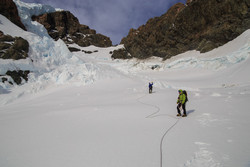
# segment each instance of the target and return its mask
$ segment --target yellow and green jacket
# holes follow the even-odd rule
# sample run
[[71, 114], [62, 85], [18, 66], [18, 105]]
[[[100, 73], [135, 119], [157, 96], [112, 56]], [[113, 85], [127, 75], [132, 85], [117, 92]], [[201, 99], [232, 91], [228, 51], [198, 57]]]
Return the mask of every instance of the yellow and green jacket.
[[186, 95], [182, 93], [184, 92], [182, 90], [181, 93], [180, 93], [177, 101], [178, 105], [179, 103], [184, 104], [186, 101]]

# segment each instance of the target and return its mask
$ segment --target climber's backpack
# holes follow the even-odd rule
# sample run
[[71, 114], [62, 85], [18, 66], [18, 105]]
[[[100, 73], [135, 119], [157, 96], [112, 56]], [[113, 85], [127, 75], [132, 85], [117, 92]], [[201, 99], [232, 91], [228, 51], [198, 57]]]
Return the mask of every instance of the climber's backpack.
[[183, 90], [183, 94], [185, 94], [186, 98], [185, 102], [189, 101], [188, 100], [188, 98], [186, 90]]

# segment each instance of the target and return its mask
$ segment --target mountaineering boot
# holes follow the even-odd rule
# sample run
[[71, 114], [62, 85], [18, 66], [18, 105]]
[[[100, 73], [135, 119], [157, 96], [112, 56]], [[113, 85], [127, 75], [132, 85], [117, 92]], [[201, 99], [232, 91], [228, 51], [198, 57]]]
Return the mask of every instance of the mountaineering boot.
[[182, 115], [178, 113], [177, 115], [178, 117]]
[[187, 115], [185, 114], [181, 117], [187, 117]]

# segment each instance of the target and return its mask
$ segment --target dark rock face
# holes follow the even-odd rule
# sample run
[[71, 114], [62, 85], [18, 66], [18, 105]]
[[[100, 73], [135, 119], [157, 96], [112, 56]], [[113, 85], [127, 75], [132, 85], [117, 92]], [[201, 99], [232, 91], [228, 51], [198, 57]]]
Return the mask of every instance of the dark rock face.
[[[28, 57], [29, 48], [29, 44], [27, 41], [20, 37], [15, 37], [15, 38], [9, 35], [4, 35], [2, 31], [0, 31], [0, 59], [11, 59], [15, 60], [24, 59]], [[0, 74], [0, 82], [7, 82], [13, 85], [12, 81], [9, 81], [7, 76], [10, 76], [16, 84], [20, 85], [21, 84], [23, 79], [27, 82], [28, 80], [28, 73], [29, 75], [30, 71], [24, 71], [20, 70], [18, 71], [7, 71], [6, 74], [5, 74], [1, 76]]]
[[25, 26], [22, 23], [18, 14], [18, 12], [17, 8], [15, 4], [12, 0], [0, 0], [0, 14], [4, 15], [6, 17], [15, 24], [25, 30], [26, 30]]
[[113, 55], [110, 57], [117, 59], [128, 59], [133, 58], [131, 56], [126, 49], [120, 49], [118, 50], [114, 50], [111, 54]]
[[[67, 11], [62, 11], [60, 12], [48, 13], [38, 16], [33, 16], [32, 19], [44, 25], [48, 32], [51, 37], [56, 40], [61, 39], [67, 44], [70, 44], [75, 43], [83, 47], [93, 45], [100, 47], [107, 47], [112, 46], [112, 42], [111, 42], [110, 38], [100, 34], [96, 34], [96, 31], [92, 29], [85, 25], [81, 25], [78, 20], [74, 15]], [[76, 51], [76, 49], [72, 49], [70, 50]]]
[[[28, 74], [31, 72], [27, 70], [28, 71], [24, 71], [20, 70], [18, 71], [8, 71], [7, 70], [6, 75], [11, 77], [14, 81], [16, 84], [20, 85], [22, 83], [22, 79], [24, 79], [27, 83], [28, 79]], [[2, 78], [2, 82], [9, 82], [10, 84], [14, 84], [10, 81], [8, 81], [8, 79], [4, 77]]]
[[[170, 8], [164, 15], [151, 19], [144, 25], [135, 30], [136, 29], [131, 29], [127, 37], [123, 38], [121, 42], [125, 46], [125, 50], [131, 54], [130, 56], [143, 59], [153, 56], [161, 57], [166, 59], [189, 50], [197, 50], [203, 53], [218, 47], [234, 39], [246, 30], [250, 28], [250, 0], [188, 0], [186, 5], [179, 3]], [[112, 58], [129, 58], [124, 51], [119, 51], [119, 54], [113, 54]]]
[[[24, 59], [28, 57], [29, 47], [29, 43], [24, 39], [20, 37], [13, 37], [9, 35], [5, 35], [1, 30], [0, 32], [0, 59], [13, 59], [15, 60]], [[18, 14], [17, 8], [15, 4], [12, 0], [0, 0], [0, 14], [4, 15], [7, 18], [15, 24], [24, 30], [26, 30], [25, 26], [22, 23]], [[15, 83], [19, 85], [20, 84], [22, 83], [22, 80], [28, 81], [28, 77], [29, 71], [24, 71], [18, 70], [20, 71], [7, 71], [5, 75], [0, 76], [0, 82], [7, 82], [13, 85], [12, 81], [9, 81], [8, 78], [11, 77]]]
[[15, 38], [9, 35], [4, 35], [3, 32], [0, 31], [0, 58], [5, 59], [12, 59], [16, 60], [20, 59], [24, 59], [28, 57], [29, 47], [29, 42], [24, 39], [20, 37], [15, 37]]

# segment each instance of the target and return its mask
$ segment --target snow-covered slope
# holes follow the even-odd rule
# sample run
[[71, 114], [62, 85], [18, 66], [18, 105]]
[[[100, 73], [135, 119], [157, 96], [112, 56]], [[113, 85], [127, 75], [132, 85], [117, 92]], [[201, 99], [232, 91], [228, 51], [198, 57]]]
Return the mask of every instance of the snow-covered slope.
[[[81, 82], [81, 84], [86, 84], [91, 83], [106, 76], [107, 72], [96, 65], [88, 62], [73, 55], [68, 49], [65, 44], [62, 40], [54, 41], [48, 34], [45, 28], [37, 22], [31, 21], [31, 16], [34, 14], [38, 15], [47, 12], [52, 12], [57, 10], [49, 6], [38, 4], [32, 4], [24, 3], [18, 0], [15, 1], [18, 9], [21, 19], [25, 24], [28, 31], [24, 31], [15, 25], [6, 18], [0, 14], [0, 30], [4, 33], [16, 37], [21, 37], [25, 39], [29, 42], [29, 59], [15, 61], [11, 60], [0, 60], [0, 75], [4, 75], [9, 69], [10, 71], [17, 70], [27, 70], [31, 71], [29, 78], [29, 84], [34, 84], [39, 87], [45, 87], [38, 83], [53, 83], [60, 84], [64, 83]], [[6, 81], [4, 85], [1, 81], [0, 86], [0, 92], [7, 92], [12, 87]], [[39, 88], [34, 88], [32, 92], [41, 89]], [[8, 101], [11, 99], [5, 98], [4, 101]], [[25, 92], [19, 92], [17, 96]], [[115, 74], [107, 74], [111, 76]], [[33, 89], [31, 85], [30, 88]]]
[[[221, 167], [250, 166], [250, 148], [249, 121], [250, 79], [249, 75], [250, 69], [250, 30], [223, 46], [205, 54], [193, 51], [182, 54], [166, 61], [156, 58], [145, 60], [112, 60], [109, 52], [121, 47], [100, 48], [92, 46], [80, 49], [87, 51], [92, 51], [92, 54], [78, 53], [70, 53], [64, 43], [60, 40], [56, 42], [46, 35], [39, 24], [31, 22], [34, 26], [32, 31], [25, 32], [0, 15], [0, 30], [13, 36], [21, 36], [30, 43], [29, 59], [16, 61], [8, 60], [0, 60], [0, 74], [4, 74], [8, 70], [27, 69], [32, 71], [29, 82], [20, 86], [16, 86], [0, 83], [0, 166], [17, 167], [80, 167], [84, 166], [95, 167], [101, 166], [106, 167], [164, 167], [168, 166], [175, 167]], [[188, 118], [176, 118], [176, 102], [178, 94], [177, 89], [187, 89], [189, 100], [187, 104]], [[35, 5], [23, 4], [17, 8], [29, 13]], [[154, 81], [153, 93], [149, 95], [147, 85], [149, 81]]]

